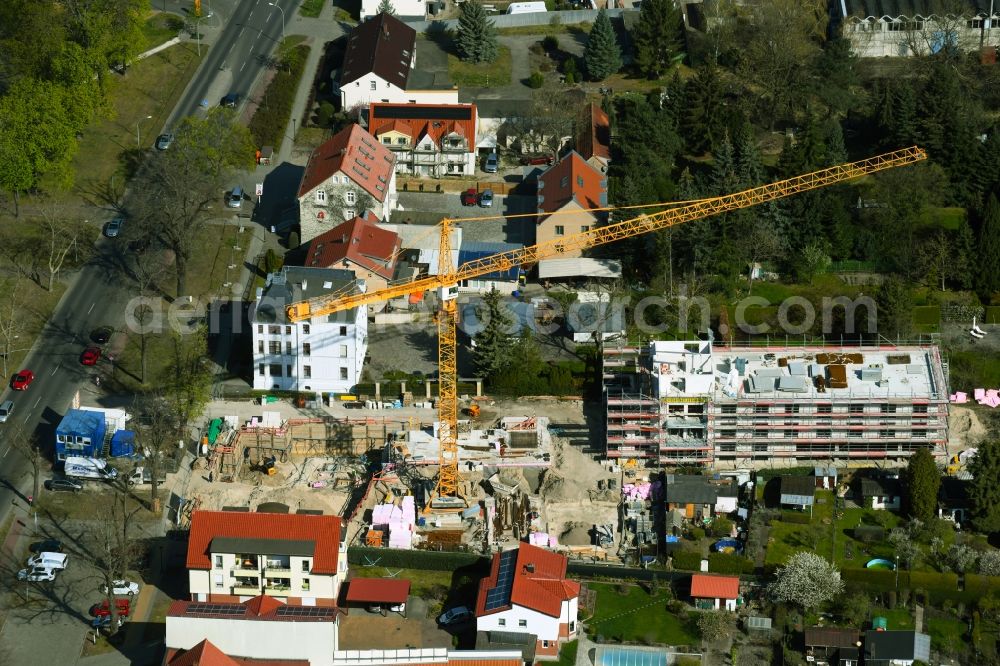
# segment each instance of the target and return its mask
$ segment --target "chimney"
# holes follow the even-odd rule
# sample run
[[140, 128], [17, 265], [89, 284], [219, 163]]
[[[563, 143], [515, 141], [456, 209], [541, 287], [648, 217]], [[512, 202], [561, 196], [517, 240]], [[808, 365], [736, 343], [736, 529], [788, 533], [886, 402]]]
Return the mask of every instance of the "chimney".
[[385, 38], [388, 39], [390, 34], [388, 25], [383, 25], [383, 33]]
[[525, 568], [525, 573], [534, 573], [535, 571], [535, 567], [533, 563], [529, 563], [525, 565], [524, 570]]

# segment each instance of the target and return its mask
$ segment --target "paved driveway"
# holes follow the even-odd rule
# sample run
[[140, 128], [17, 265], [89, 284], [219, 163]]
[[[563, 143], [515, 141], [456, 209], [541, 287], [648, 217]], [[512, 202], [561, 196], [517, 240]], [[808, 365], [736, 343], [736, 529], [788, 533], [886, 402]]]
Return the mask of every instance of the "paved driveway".
[[508, 218], [499, 216], [529, 213], [534, 210], [534, 197], [519, 195], [496, 196], [492, 208], [462, 206], [459, 193], [434, 193], [400, 192], [399, 203], [402, 209], [393, 212], [391, 222], [399, 224], [410, 222], [424, 224], [433, 224], [446, 216], [455, 219], [498, 216], [496, 219], [470, 221], [459, 224], [463, 230], [463, 242], [503, 242], [527, 244], [534, 242], [534, 222], [532, 217]]

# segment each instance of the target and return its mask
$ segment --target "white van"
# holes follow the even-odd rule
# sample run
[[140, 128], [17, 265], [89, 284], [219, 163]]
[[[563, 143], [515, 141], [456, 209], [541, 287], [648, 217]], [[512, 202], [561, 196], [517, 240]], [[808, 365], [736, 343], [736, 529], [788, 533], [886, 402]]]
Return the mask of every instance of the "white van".
[[539, 13], [544, 13], [547, 11], [545, 2], [539, 1], [534, 1], [530, 2], [514, 2], [509, 5], [506, 12], [508, 14]]
[[66, 568], [67, 560], [67, 555], [63, 553], [47, 552], [42, 552], [28, 559], [27, 566], [29, 569], [34, 567], [57, 570], [61, 570]]

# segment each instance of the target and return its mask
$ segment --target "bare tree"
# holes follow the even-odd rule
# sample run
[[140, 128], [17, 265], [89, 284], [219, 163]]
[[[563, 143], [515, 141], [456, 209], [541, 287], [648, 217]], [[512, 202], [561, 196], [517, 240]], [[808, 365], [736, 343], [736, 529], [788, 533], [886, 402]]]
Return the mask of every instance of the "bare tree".
[[33, 484], [31, 496], [33, 501], [37, 501], [41, 490], [41, 474], [48, 469], [49, 463], [42, 450], [41, 441], [37, 433], [27, 433], [22, 428], [18, 427], [9, 439], [12, 447], [26, 459], [31, 467]]
[[166, 266], [161, 255], [155, 251], [136, 256], [132, 269], [132, 274], [136, 283], [140, 296], [143, 300], [133, 311], [133, 318], [138, 327], [135, 331], [139, 337], [140, 355], [140, 383], [145, 384], [147, 379], [147, 362], [150, 337], [156, 333], [148, 325], [152, 321], [155, 311], [149, 301], [153, 296], [153, 285], [156, 279], [161, 276]]
[[139, 407], [142, 419], [139, 443], [144, 455], [144, 461], [150, 475], [150, 495], [152, 512], [158, 514], [160, 506], [159, 491], [159, 479], [163, 468], [164, 458], [180, 434], [178, 420], [168, 404], [160, 394], [148, 394], [142, 398]]
[[742, 245], [746, 252], [746, 258], [749, 265], [749, 276], [748, 295], [752, 294], [755, 265], [779, 255], [783, 250], [785, 246], [783, 238], [771, 220], [755, 215], [749, 222]]
[[[15, 278], [11, 283], [9, 288], [0, 295], [0, 344], [2, 344], [3, 370], [4, 377], [9, 374], [8, 362], [11, 355], [23, 351], [30, 350], [31, 342], [26, 335], [29, 322], [28, 312], [21, 294], [21, 278]], [[20, 339], [23, 334], [25, 339]]]
[[134, 518], [142, 507], [137, 503], [133, 506], [129, 507], [129, 494], [122, 488], [116, 488], [110, 498], [106, 498], [97, 506], [97, 520], [93, 522], [89, 532], [89, 548], [84, 551], [91, 554], [92, 563], [98, 571], [98, 575], [103, 584], [111, 618], [109, 633], [113, 635], [118, 632], [119, 616], [114, 589], [116, 581], [125, 579], [128, 570], [139, 561], [140, 548], [135, 533]]
[[911, 55], [924, 56], [938, 53], [949, 54], [956, 54], [972, 50], [978, 46], [979, 34], [975, 34], [974, 41], [964, 39], [968, 19], [974, 17], [968, 5], [962, 0], [932, 0], [930, 7], [931, 13], [928, 17], [913, 18], [901, 23], [892, 23], [888, 25], [891, 29], [900, 28], [900, 43], [906, 45]]
[[36, 228], [39, 235], [39, 245], [45, 249], [48, 273], [47, 284], [47, 290], [52, 291], [54, 282], [58, 274], [66, 264], [68, 260], [75, 264], [80, 262], [83, 257], [81, 250], [84, 246], [78, 240], [90, 230], [89, 226], [78, 220], [67, 219], [58, 211], [50, 209], [43, 209]]
[[532, 92], [531, 103], [520, 116], [509, 119], [504, 126], [509, 144], [518, 144], [523, 152], [548, 152], [555, 160], [560, 149], [572, 135], [576, 107], [580, 106], [566, 96], [566, 90], [551, 82]]

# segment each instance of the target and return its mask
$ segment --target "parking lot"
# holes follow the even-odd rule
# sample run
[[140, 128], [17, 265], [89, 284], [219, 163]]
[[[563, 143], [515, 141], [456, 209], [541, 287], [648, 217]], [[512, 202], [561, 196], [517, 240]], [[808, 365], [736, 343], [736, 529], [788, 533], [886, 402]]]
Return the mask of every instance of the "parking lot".
[[428, 606], [422, 598], [411, 596], [407, 604], [406, 618], [400, 614], [390, 612], [383, 616], [377, 613], [372, 613], [360, 608], [351, 608], [348, 614], [341, 619], [340, 630], [340, 650], [347, 650], [452, 647], [452, 635], [438, 627], [434, 618], [428, 616]]
[[401, 210], [393, 211], [391, 223], [402, 224], [410, 221], [418, 223], [435, 223], [445, 217], [456, 219], [486, 217], [495, 217], [496, 219], [470, 221], [459, 224], [463, 230], [463, 241], [478, 242], [501, 242], [529, 244], [534, 242], [534, 218], [528, 217], [507, 219], [503, 216], [534, 212], [535, 197], [521, 195], [495, 196], [492, 207], [464, 206], [459, 193], [430, 193], [402, 192], [398, 194]]

